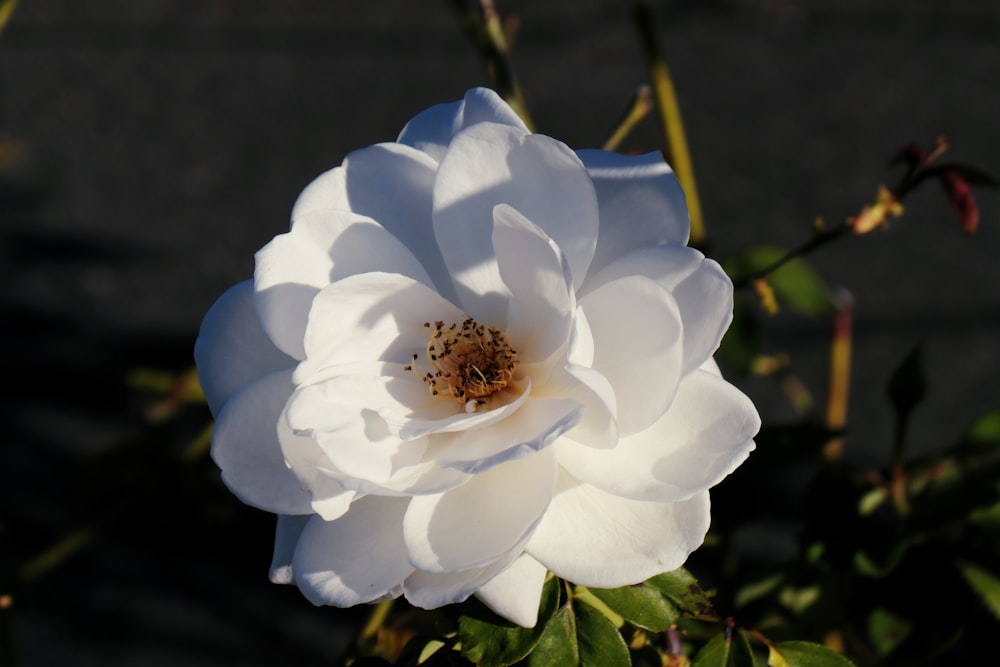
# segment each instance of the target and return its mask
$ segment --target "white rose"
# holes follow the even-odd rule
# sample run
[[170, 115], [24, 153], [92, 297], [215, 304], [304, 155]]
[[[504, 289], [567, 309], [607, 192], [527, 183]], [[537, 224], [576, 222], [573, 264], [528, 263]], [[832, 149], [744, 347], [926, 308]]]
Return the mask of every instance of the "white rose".
[[546, 569], [577, 584], [608, 588], [631, 584], [679, 566], [702, 543], [710, 521], [708, 489], [737, 467], [752, 449], [760, 418], [749, 400], [721, 377], [711, 357], [731, 319], [732, 284], [718, 264], [686, 246], [688, 225], [683, 192], [658, 153], [632, 157], [596, 150], [575, 152], [553, 138], [531, 133], [495, 92], [474, 88], [459, 102], [433, 107], [410, 120], [397, 141], [359, 149], [307, 187], [294, 206], [291, 229], [257, 252], [254, 278], [227, 291], [206, 315], [195, 350], [199, 376], [216, 420], [211, 452], [227, 485], [243, 502], [279, 515], [271, 580], [296, 584], [313, 603], [347, 606], [401, 596], [418, 607], [434, 608], [476, 595], [496, 612], [522, 626], [534, 625]]

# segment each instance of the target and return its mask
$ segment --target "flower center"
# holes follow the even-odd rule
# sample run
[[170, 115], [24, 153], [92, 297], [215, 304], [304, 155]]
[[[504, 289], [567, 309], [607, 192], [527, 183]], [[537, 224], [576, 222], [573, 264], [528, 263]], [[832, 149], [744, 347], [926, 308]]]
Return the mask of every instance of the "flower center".
[[[484, 405], [487, 397], [505, 388], [512, 379], [518, 364], [517, 353], [511, 346], [507, 337], [500, 329], [486, 326], [469, 318], [460, 324], [454, 323], [447, 326], [441, 321], [423, 323], [428, 332], [426, 356], [432, 370], [423, 375], [419, 375], [412, 364], [405, 368], [416, 373], [428, 387], [432, 395], [450, 397], [465, 405], [466, 411], [473, 412], [479, 406]], [[419, 355], [413, 354], [413, 362], [417, 361]]]

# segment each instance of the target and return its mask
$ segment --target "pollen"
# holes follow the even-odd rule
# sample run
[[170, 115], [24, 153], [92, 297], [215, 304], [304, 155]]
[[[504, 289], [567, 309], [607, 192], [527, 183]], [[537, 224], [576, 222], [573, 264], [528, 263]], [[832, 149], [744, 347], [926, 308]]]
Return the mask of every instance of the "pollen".
[[498, 328], [486, 326], [469, 317], [460, 324], [456, 323], [446, 324], [442, 321], [428, 322], [423, 325], [428, 330], [428, 340], [425, 352], [429, 370], [423, 373], [417, 370], [418, 354], [413, 355], [413, 363], [405, 367], [424, 382], [432, 395], [453, 399], [463, 405], [466, 412], [473, 412], [486, 403], [485, 399], [506, 387], [513, 379], [518, 363], [517, 353], [512, 347], [506, 335]]

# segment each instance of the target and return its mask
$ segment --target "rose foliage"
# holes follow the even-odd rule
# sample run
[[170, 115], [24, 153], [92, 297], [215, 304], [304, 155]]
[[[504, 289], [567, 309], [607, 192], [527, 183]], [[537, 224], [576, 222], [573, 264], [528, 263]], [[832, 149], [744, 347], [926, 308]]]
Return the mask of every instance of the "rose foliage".
[[211, 452], [228, 487], [245, 503], [278, 515], [271, 580], [296, 584], [313, 603], [346, 606], [403, 596], [416, 607], [433, 608], [475, 596], [517, 625], [534, 625], [546, 570], [580, 585], [614, 589], [678, 567], [702, 542], [710, 523], [709, 489], [746, 459], [761, 421], [749, 399], [722, 378], [711, 358], [732, 318], [732, 283], [718, 264], [687, 246], [688, 220], [683, 191], [658, 153], [630, 157], [599, 150], [574, 151], [548, 136], [533, 134], [493, 91], [475, 88], [460, 101], [430, 108], [409, 121], [396, 142], [364, 147], [310, 183], [293, 206], [291, 228], [257, 252], [254, 277], [226, 291], [204, 318], [195, 351], [200, 379], [216, 420]]

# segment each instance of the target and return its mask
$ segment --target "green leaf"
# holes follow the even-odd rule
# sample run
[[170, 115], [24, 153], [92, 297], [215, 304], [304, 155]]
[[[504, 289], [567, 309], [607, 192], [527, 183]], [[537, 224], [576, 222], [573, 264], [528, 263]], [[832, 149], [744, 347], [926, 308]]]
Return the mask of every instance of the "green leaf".
[[885, 656], [890, 653], [910, 635], [913, 629], [913, 624], [887, 610], [880, 608], [876, 608], [868, 616], [868, 632], [877, 651], [880, 656]]
[[[407, 642], [400, 654], [392, 664], [425, 667], [474, 667], [472, 663], [463, 658], [455, 647], [453, 638], [448, 640], [426, 635], [417, 635]], [[355, 667], [359, 663], [352, 663], [351, 667]]]
[[[788, 667], [854, 667], [854, 663], [842, 655], [831, 650], [821, 645], [808, 642], [796, 641], [775, 643], [772, 648], [772, 655], [776, 655], [785, 661]], [[776, 667], [780, 663], [775, 659], [769, 656], [768, 667]]]
[[884, 487], [874, 487], [863, 495], [858, 504], [858, 513], [862, 516], [866, 516], [872, 513], [890, 499], [889, 491]]
[[680, 618], [680, 613], [672, 602], [661, 592], [645, 584], [634, 586], [627, 586], [614, 589], [604, 589], [588, 588], [591, 593], [624, 619], [639, 627], [656, 632], [663, 632], [674, 624]]
[[424, 663], [430, 656], [439, 651], [447, 645], [438, 638], [428, 635], [418, 634], [409, 639], [406, 643], [399, 657], [400, 664], [414, 664], [419, 665]]
[[755, 601], [767, 596], [776, 590], [786, 579], [785, 573], [779, 573], [756, 580], [752, 580], [738, 589], [734, 597], [734, 604], [739, 608], [744, 607]]
[[801, 614], [819, 600], [822, 591], [818, 585], [807, 586], [799, 588], [790, 585], [782, 588], [778, 596], [779, 602], [793, 613], [797, 615]]
[[692, 667], [754, 667], [754, 661], [753, 654], [748, 641], [744, 633], [727, 628], [726, 631], [715, 636], [698, 652], [693, 661]]
[[680, 609], [696, 616], [700, 616], [713, 613], [712, 604], [707, 594], [703, 591], [695, 578], [685, 568], [679, 568], [673, 571], [661, 574], [650, 579], [644, 584], [662, 593]]
[[971, 563], [959, 561], [958, 566], [963, 577], [976, 593], [981, 596], [986, 605], [996, 618], [1000, 619], [1000, 578], [991, 572]]
[[627, 646], [618, 630], [601, 612], [583, 603], [572, 606], [576, 614], [577, 638], [581, 667], [630, 667], [631, 661]]
[[529, 667], [574, 667], [580, 665], [580, 658], [577, 640], [576, 618], [571, 606], [567, 604], [556, 612], [546, 625], [543, 635], [535, 649], [530, 655], [528, 661]]
[[988, 531], [996, 532], [1000, 532], [1000, 501], [990, 506], [977, 509], [972, 512], [969, 517], [970, 522]]
[[548, 622], [541, 640], [528, 659], [528, 667], [630, 667], [631, 661], [628, 649], [621, 635], [615, 627], [600, 611], [585, 603], [574, 600], [573, 604], [563, 606]]
[[949, 456], [933, 457], [926, 461], [911, 465], [907, 472], [912, 512], [910, 518], [913, 526], [924, 528], [968, 518], [976, 511], [990, 508], [1000, 502], [1000, 432], [1000, 411], [993, 411], [976, 421]]
[[559, 591], [559, 579], [551, 576], [543, 588], [538, 621], [534, 628], [523, 628], [498, 616], [477, 600], [472, 600], [466, 604], [459, 622], [459, 634], [462, 644], [462, 655], [480, 667], [505, 667], [525, 658], [539, 642], [550, 618], [558, 607]]
[[[829, 317], [835, 310], [835, 303], [829, 289], [810, 265], [800, 258], [795, 258], [786, 263], [767, 277], [767, 281], [773, 290], [779, 303], [791, 309], [811, 317]], [[787, 252], [781, 248], [769, 246], [759, 246], [748, 249], [725, 263], [725, 268], [728, 274], [737, 280], [766, 269], [785, 256]]]
[[1000, 408], [987, 413], [975, 421], [963, 435], [960, 444], [960, 448], [967, 451], [978, 450], [996, 447], [1000, 447]]
[[733, 319], [722, 340], [716, 357], [724, 367], [739, 375], [748, 375], [751, 371], [753, 360], [760, 354], [761, 348], [760, 326], [751, 302], [744, 295], [738, 294], [734, 300]]
[[877, 543], [871, 543], [855, 552], [853, 562], [856, 571], [863, 576], [874, 578], [883, 578], [894, 572], [910, 549], [921, 542], [923, 537], [915, 535], [910, 536], [902, 536], [898, 538], [881, 540]]

